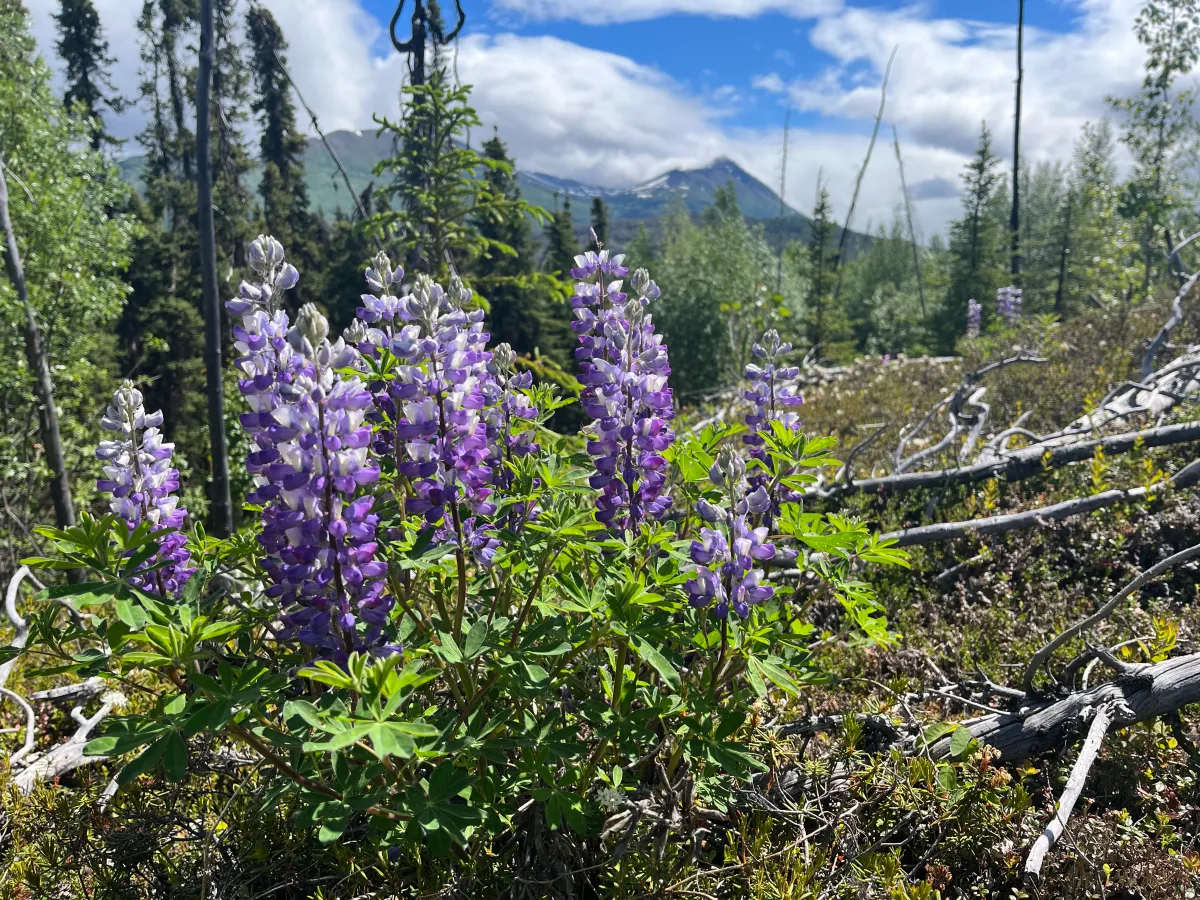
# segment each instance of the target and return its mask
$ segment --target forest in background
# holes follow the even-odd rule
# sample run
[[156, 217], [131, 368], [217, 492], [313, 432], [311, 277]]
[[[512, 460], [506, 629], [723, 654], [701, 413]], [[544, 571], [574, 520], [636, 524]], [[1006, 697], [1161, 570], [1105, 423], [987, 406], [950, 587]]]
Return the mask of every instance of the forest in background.
[[[675, 396], [686, 404], [734, 383], [746, 361], [750, 339], [770, 326], [825, 360], [846, 361], [860, 354], [950, 354], [966, 332], [969, 300], [981, 303], [984, 329], [992, 323], [997, 289], [1019, 282], [1026, 313], [1067, 318], [1086, 308], [1137, 304], [1176, 283], [1168, 254], [1195, 222], [1190, 189], [1196, 134], [1189, 91], [1176, 84], [1195, 61], [1197, 34], [1143, 16], [1139, 32], [1148, 54], [1144, 88], [1133, 98], [1110, 98], [1114, 117], [1085, 127], [1069, 160], [1020, 165], [1020, 227], [1012, 232], [1012, 173], [1000, 160], [989, 124], [982, 124], [978, 151], [962, 174], [963, 215], [950, 226], [948, 239], [914, 244], [903, 205], [862, 253], [842, 254], [827, 183], [813, 202], [809, 240], [788, 242], [744, 221], [730, 189], [718, 190], [713, 206], [697, 217], [676, 206], [653, 236], [643, 229], [619, 252], [656, 271], [666, 299], [660, 321], [673, 348]], [[74, 494], [86, 502], [95, 468], [87, 453], [100, 387], [124, 376], [139, 381], [177, 439], [189, 507], [202, 514], [209, 469], [195, 169], [196, 4], [187, 0], [147, 0], [140, 16], [143, 82], [138, 97], [118, 97], [109, 85], [104, 26], [90, 0], [65, 0], [57, 19], [67, 91], [56, 97], [15, 2], [8, 17], [7, 163], [17, 180], [40, 183], [62, 159], [76, 175], [58, 207], [82, 210], [75, 223], [47, 222], [46, 205], [15, 189], [11, 216], [30, 265], [30, 298], [53, 367]], [[548, 211], [524, 203], [500, 132], [473, 148], [465, 140], [480, 131], [467, 86], [453, 84], [439, 55], [430, 58], [432, 126], [401, 110], [379, 110], [379, 132], [395, 147], [350, 215], [325, 216], [311, 211], [304, 174], [304, 119], [292, 90], [286, 38], [268, 10], [255, 4], [225, 0], [216, 3], [211, 114], [214, 206], [220, 292], [230, 296], [245, 269], [245, 247], [254, 234], [273, 232], [305, 273], [293, 302], [316, 301], [340, 330], [360, 303], [361, 273], [379, 246], [409, 263], [418, 259], [426, 221], [439, 223], [430, 241], [489, 305], [489, 328], [543, 374], [570, 383], [569, 268], [580, 247], [568, 200]], [[27, 548], [31, 528], [49, 511], [48, 468], [38, 433], [29, 366], [16, 364], [3, 374], [3, 539], [7, 571]], [[105, 129], [105, 114], [129, 104], [140, 104], [148, 120], [134, 147], [117, 144]], [[10, 359], [25, 360], [24, 313], [9, 284], [0, 284]], [[118, 181], [113, 159], [138, 149], [145, 157], [141, 193]], [[612, 226], [602, 197], [590, 209], [591, 225], [603, 242]], [[1115, 161], [1122, 145], [1134, 162], [1123, 174]], [[248, 175], [256, 158], [263, 173], [253, 194]], [[86, 219], [96, 207], [106, 210], [102, 227]], [[436, 146], [421, 145], [430, 126], [439, 137]], [[65, 246], [90, 251], [62, 259]]]

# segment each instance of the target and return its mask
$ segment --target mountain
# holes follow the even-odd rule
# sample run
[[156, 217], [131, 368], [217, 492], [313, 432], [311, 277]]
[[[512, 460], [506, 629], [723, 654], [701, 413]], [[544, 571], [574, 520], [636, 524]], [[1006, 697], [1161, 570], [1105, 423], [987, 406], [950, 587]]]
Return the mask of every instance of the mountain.
[[[781, 222], [779, 195], [728, 158], [719, 158], [705, 168], [686, 170], [675, 169], [628, 189], [603, 188], [542, 173], [518, 171], [522, 196], [532, 204], [553, 210], [557, 196], [571, 196], [573, 217], [581, 237], [586, 235], [592, 198], [602, 196], [608, 204], [613, 243], [620, 246], [630, 239], [642, 223], [653, 232], [671, 204], [680, 200], [691, 214], [699, 214], [713, 202], [717, 189], [732, 181], [744, 217], [765, 223], [772, 235], [802, 240], [807, 237], [810, 219], [787, 206]], [[354, 203], [333, 160], [319, 138], [309, 138], [304, 156], [311, 206], [328, 216], [353, 210]], [[376, 182], [372, 167], [392, 152], [392, 139], [374, 133], [342, 130], [326, 135], [330, 146], [342, 162], [356, 193]], [[139, 185], [144, 158], [134, 155], [119, 162], [124, 176], [131, 184]], [[862, 247], [870, 238], [852, 233], [849, 243], [852, 248]], [[254, 190], [261, 176], [257, 167], [249, 174]]]

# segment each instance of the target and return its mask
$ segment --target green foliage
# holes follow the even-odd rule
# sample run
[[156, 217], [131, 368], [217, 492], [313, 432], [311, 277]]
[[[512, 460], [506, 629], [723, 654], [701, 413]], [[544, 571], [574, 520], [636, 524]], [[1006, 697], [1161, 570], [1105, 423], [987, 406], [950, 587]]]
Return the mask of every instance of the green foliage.
[[486, 174], [492, 171], [512, 170], [509, 163], [482, 155], [465, 144], [466, 132], [481, 125], [475, 110], [468, 105], [470, 87], [452, 83], [443, 69], [435, 68], [426, 84], [405, 86], [404, 93], [412, 98], [401, 122], [376, 115], [381, 134], [392, 134], [398, 147], [397, 154], [377, 164], [375, 175], [388, 175], [391, 180], [376, 192], [382, 204], [391, 206], [373, 215], [367, 224], [369, 233], [381, 236], [386, 244], [399, 246], [410, 270], [422, 266], [444, 281], [452, 266], [467, 273], [479, 256], [512, 253], [512, 247], [481, 232], [479, 221], [498, 222], [531, 212], [529, 205], [504, 193]]
[[992, 149], [990, 132], [985, 122], [981, 127], [980, 142], [974, 157], [963, 172], [963, 205], [964, 217], [951, 225], [949, 250], [950, 260], [950, 284], [938, 322], [939, 344], [946, 349], [951, 348], [958, 336], [965, 332], [968, 301], [973, 298], [983, 306], [985, 328], [993, 311], [995, 292], [1005, 283], [1007, 254], [1007, 201], [1002, 190], [1005, 178], [997, 170], [999, 162]]
[[90, 120], [90, 145], [93, 150], [99, 150], [107, 144], [117, 143], [105, 130], [102, 118], [102, 106], [118, 113], [123, 107], [123, 101], [116, 94], [106, 71], [114, 61], [108, 54], [108, 45], [104, 38], [99, 18], [92, 0], [62, 0], [60, 10], [55, 16], [59, 38], [55, 46], [66, 67], [66, 78], [68, 86], [62, 102], [69, 108], [78, 103], [83, 115]]
[[[122, 308], [127, 289], [122, 279], [135, 226], [129, 217], [109, 213], [123, 203], [126, 189], [108, 161], [88, 147], [93, 123], [70, 114], [52, 93], [49, 70], [35, 51], [21, 4], [0, 4], [0, 125], [0, 147], [9, 187], [10, 214], [24, 266], [29, 296], [53, 371], [68, 469], [72, 474], [77, 496], [90, 497], [96, 396], [106, 389], [116, 364], [112, 330]], [[0, 535], [10, 554], [27, 539], [21, 532], [45, 516], [48, 500], [44, 492], [47, 474], [40, 444], [36, 439], [36, 407], [22, 338], [25, 313], [9, 280], [0, 277], [0, 339], [7, 364], [0, 375], [0, 487], [10, 511]]]
[[484, 173], [489, 195], [504, 198], [512, 207], [505, 215], [483, 214], [472, 217], [480, 235], [489, 242], [489, 249], [477, 258], [470, 274], [473, 285], [487, 302], [489, 308], [488, 323], [493, 343], [506, 342], [521, 356], [544, 358], [561, 368], [568, 366], [573, 335], [567, 326], [568, 318], [562, 283], [557, 279], [534, 272], [535, 250], [532, 237], [532, 218], [525, 210], [515, 172], [504, 144], [497, 134], [483, 145], [483, 155], [497, 165]]
[[[719, 619], [690, 606], [681, 585], [689, 577], [688, 546], [701, 524], [693, 514], [637, 534], [614, 536], [596, 523], [585, 471], [560, 446], [513, 462], [514, 489], [501, 503], [539, 506], [537, 519], [506, 533], [493, 568], [470, 569], [394, 503], [382, 503], [390, 586], [404, 651], [378, 659], [352, 653], [343, 663], [316, 659], [274, 636], [275, 602], [257, 592], [259, 547], [247, 535], [222, 542], [198, 534], [191, 547], [200, 567], [176, 603], [149, 593], [131, 579], [155, 551], [158, 532], [85, 515], [72, 530], [40, 529], [51, 555], [24, 561], [37, 568], [89, 572], [82, 582], [49, 589], [45, 598], [70, 598], [86, 617], [63, 621], [55, 605], [35, 619], [27, 652], [34, 674], [101, 678], [148, 692], [138, 711], [110, 718], [85, 752], [123, 758], [118, 785], [149, 775], [183, 783], [214, 741], [234, 742], [261, 758], [270, 802], [287, 804], [298, 828], [315, 829], [321, 843], [340, 841], [351, 831], [377, 849], [422, 847], [436, 859], [464, 851], [477, 862], [530, 821], [579, 841], [597, 832], [606, 809], [631, 799], [656, 765], [671, 782], [684, 777], [697, 804], [721, 812], [731, 805], [737, 785], [767, 767], [767, 760], [741, 740], [751, 697], [767, 705], [827, 681], [819, 633], [786, 601], [751, 606], [748, 617]], [[903, 564], [905, 558], [851, 519], [813, 514], [787, 503], [777, 531], [806, 551], [799, 562], [843, 607], [843, 634], [857, 645], [892, 642], [872, 590], [855, 576], [854, 563]], [[773, 489], [811, 484], [818, 470], [835, 465], [829, 440], [812, 440], [779, 425], [766, 436]], [[671, 452], [682, 498], [722, 501], [708, 474], [719, 448], [740, 441], [739, 429], [711, 429], [681, 441]], [[374, 376], [392, 377], [386, 352]]]
[[565, 281], [570, 280], [570, 270], [575, 266], [574, 259], [580, 249], [575, 235], [569, 194], [563, 196], [563, 204], [561, 208], [557, 207], [557, 194], [555, 210], [544, 227], [544, 245], [542, 253], [542, 271], [553, 274]]
[[[733, 192], [729, 188], [725, 205], [714, 206], [699, 225], [693, 224], [682, 206], [675, 206], [664, 225], [661, 249], [653, 255], [654, 273], [663, 295], [654, 318], [670, 349], [673, 389], [684, 404], [695, 404], [703, 395], [740, 381], [745, 364], [749, 361], [750, 346], [767, 328], [776, 328], [787, 337], [794, 333], [800, 294], [798, 265], [786, 265], [783, 297], [775, 294], [776, 262], [759, 229], [749, 226], [737, 210]], [[632, 258], [638, 265], [645, 264], [650, 249], [648, 240], [634, 244]]]

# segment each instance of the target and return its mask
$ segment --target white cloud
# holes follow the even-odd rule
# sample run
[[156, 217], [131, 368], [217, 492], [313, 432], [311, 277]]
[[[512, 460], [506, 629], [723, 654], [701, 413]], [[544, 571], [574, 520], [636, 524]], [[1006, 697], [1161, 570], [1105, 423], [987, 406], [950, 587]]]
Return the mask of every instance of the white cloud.
[[531, 20], [571, 20], [594, 24], [643, 21], [673, 14], [686, 14], [720, 18], [750, 18], [769, 13], [783, 14], [797, 18], [808, 18], [831, 14], [841, 8], [843, 0], [492, 0], [493, 12], [514, 13]]
[[[953, 187], [985, 117], [997, 133], [997, 151], [1005, 153], [1012, 105], [1013, 37], [1011, 30], [953, 19], [923, 20], [920, 8], [887, 11], [816, 0], [497, 0], [497, 5], [528, 12], [566, 10], [652, 15], [687, 10], [726, 15], [827, 10], [811, 29], [811, 43], [834, 60], [817, 78], [796, 82], [769, 71], [740, 88], [787, 94], [794, 105], [831, 120], [792, 128], [787, 201], [800, 210], [811, 207], [818, 172], [823, 172], [840, 215], [845, 212], [878, 103], [878, 82], [893, 45], [900, 45], [891, 81], [886, 119], [898, 123], [918, 221], [927, 235], [941, 230], [958, 211]], [[777, 185], [782, 135], [778, 128], [744, 130], [730, 125], [728, 90], [697, 94], [648, 64], [553, 37], [474, 33], [461, 38], [454, 61], [461, 79], [475, 86], [473, 100], [488, 128], [496, 123], [521, 167], [610, 187], [631, 185], [671, 168], [704, 165], [720, 155], [730, 156], [770, 186]], [[1026, 55], [1025, 150], [1031, 158], [1064, 158], [1083, 122], [1104, 115], [1104, 94], [1129, 92], [1139, 83], [1142, 54], [1129, 29], [1141, 0], [1076, 0], [1080, 20], [1068, 35], [1029, 31]], [[355, 0], [264, 0], [279, 19], [290, 44], [289, 59], [295, 80], [327, 130], [370, 128], [372, 112], [395, 114], [405, 64], [384, 39], [382, 26]], [[117, 63], [113, 77], [124, 94], [134, 97], [138, 81], [137, 4], [127, 0], [96, 0]], [[889, 131], [885, 125], [864, 183], [855, 228], [888, 220], [901, 196]], [[55, 0], [29, 0], [40, 45], [53, 58]], [[117, 135], [130, 136], [138, 131], [145, 113], [134, 109], [113, 123]]]
[[[812, 45], [833, 57], [836, 62], [813, 79], [791, 83], [790, 100], [801, 109], [854, 120], [871, 120], [879, 104], [879, 82], [893, 47], [899, 46], [889, 85], [887, 119], [899, 123], [910, 138], [967, 153], [974, 147], [983, 119], [998, 136], [1010, 133], [1014, 104], [1015, 28], [953, 19], [923, 19], [919, 8], [890, 11], [862, 8], [848, 8], [817, 23], [810, 34]], [[1084, 123], [1106, 115], [1105, 95], [1130, 94], [1140, 82], [1143, 53], [1130, 28], [1141, 0], [1075, 0], [1079, 15], [1074, 30], [1066, 34], [1027, 29], [1025, 39], [1025, 74], [1022, 130], [1024, 150], [1031, 159], [1063, 158]]]

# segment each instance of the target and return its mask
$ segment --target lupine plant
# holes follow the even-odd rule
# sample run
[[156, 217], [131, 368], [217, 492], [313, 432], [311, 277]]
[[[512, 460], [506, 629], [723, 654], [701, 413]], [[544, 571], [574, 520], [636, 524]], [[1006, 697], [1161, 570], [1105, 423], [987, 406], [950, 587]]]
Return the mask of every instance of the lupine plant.
[[982, 315], [982, 306], [973, 298], [968, 301], [966, 332], [967, 339], [975, 339], [979, 337], [981, 331]]
[[1009, 327], [1019, 324], [1022, 314], [1022, 290], [1011, 285], [999, 289], [997, 293], [997, 318]]
[[[806, 438], [796, 417], [795, 372], [782, 361], [791, 348], [770, 332], [753, 351], [746, 423], [675, 433], [667, 351], [651, 319], [658, 290], [644, 269], [631, 274], [604, 250], [577, 258], [574, 308], [586, 425], [582, 440], [549, 432], [545, 422], [564, 401], [531, 380], [507, 346], [489, 347], [482, 314], [462, 280], [407, 279], [382, 253], [371, 263], [358, 320], [334, 340], [320, 311], [306, 304], [292, 323], [279, 302], [299, 277], [276, 240], [261, 236], [248, 249], [253, 276], [230, 302], [245, 427], [255, 447], [244, 462], [255, 483], [239, 535], [219, 541], [194, 528], [183, 557], [181, 512], [170, 504], [169, 451], [132, 385], [122, 385], [104, 421], [120, 438], [102, 449], [113, 511], [68, 531], [43, 530], [57, 553], [30, 564], [90, 572], [83, 582], [51, 590], [92, 613], [69, 624], [39, 627], [29, 649], [59, 671], [119, 681], [132, 703], [87, 749], [120, 760], [119, 783], [160, 767], [172, 781], [187, 778], [190, 755], [219, 742], [258, 756], [270, 803], [289, 803], [297, 824], [332, 842], [347, 832], [397, 859], [456, 853], [461, 861], [486, 868], [538, 816], [545, 827], [582, 838], [599, 833], [607, 813], [666, 788], [680, 820], [734, 804], [738, 782], [767, 767], [751, 708], [772, 707], [827, 678], [820, 655], [851, 643], [890, 640], [873, 593], [856, 575], [863, 563], [903, 564], [903, 557], [851, 520], [805, 511], [802, 492], [833, 459], [830, 440]], [[842, 610], [830, 633], [817, 634], [805, 615], [815, 601]]]

